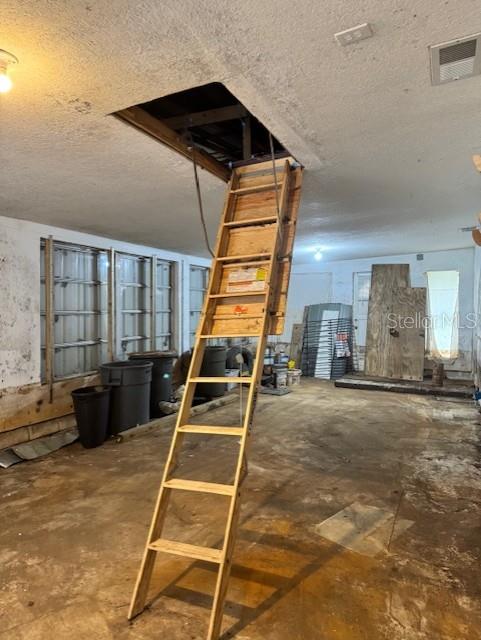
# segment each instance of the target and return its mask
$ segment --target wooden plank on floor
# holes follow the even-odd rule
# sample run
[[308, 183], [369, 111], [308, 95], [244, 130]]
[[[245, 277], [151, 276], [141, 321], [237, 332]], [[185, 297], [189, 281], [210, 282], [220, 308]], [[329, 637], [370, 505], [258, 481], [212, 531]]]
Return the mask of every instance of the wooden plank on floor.
[[363, 377], [343, 377], [334, 382], [335, 387], [371, 391], [385, 391], [399, 393], [406, 393], [420, 395], [428, 395], [446, 397], [472, 399], [472, 389], [468, 386], [458, 386], [448, 385], [441, 387], [432, 385], [430, 381], [422, 382], [412, 382], [400, 380], [374, 380]]

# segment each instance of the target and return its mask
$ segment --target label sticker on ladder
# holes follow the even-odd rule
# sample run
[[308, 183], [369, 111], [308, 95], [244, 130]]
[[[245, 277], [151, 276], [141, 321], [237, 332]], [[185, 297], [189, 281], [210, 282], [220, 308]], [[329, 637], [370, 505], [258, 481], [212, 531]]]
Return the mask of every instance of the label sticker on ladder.
[[266, 270], [254, 267], [250, 268], [242, 268], [229, 270], [228, 274], [227, 291], [229, 293], [256, 291], [263, 291], [265, 287], [266, 274]]
[[259, 281], [264, 281], [266, 280], [266, 276], [267, 270], [264, 268], [258, 268], [256, 272], [256, 280]]
[[236, 305], [234, 308], [234, 314], [238, 315], [247, 314], [248, 312], [248, 307], [244, 305]]

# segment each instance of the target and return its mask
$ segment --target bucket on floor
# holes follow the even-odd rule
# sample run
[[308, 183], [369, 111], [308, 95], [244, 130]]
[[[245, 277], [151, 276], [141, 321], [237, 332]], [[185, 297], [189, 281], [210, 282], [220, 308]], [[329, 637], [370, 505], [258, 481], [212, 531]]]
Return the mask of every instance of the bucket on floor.
[[154, 351], [150, 352], [141, 352], [129, 354], [129, 360], [138, 363], [153, 362], [150, 395], [150, 419], [158, 418], [164, 415], [159, 406], [159, 402], [170, 402], [172, 399], [172, 383], [173, 363], [178, 353], [171, 351]]
[[[225, 372], [225, 376], [235, 378], [239, 377], [240, 373], [240, 369], [226, 369]], [[227, 391], [231, 391], [238, 387], [239, 385], [235, 383], [229, 383], [229, 381], [226, 385], [226, 389]]]
[[273, 365], [275, 359], [274, 354], [271, 347], [267, 347], [264, 354], [264, 362], [263, 360], [264, 365]]
[[278, 389], [282, 388], [287, 387], [287, 381], [288, 369], [283, 365], [278, 364], [273, 366], [273, 371], [275, 378], [275, 388]]
[[93, 448], [102, 444], [107, 436], [109, 419], [110, 387], [101, 385], [78, 388], [72, 391], [72, 397], [79, 435], [79, 439], [82, 445], [86, 448]]
[[290, 386], [295, 386], [300, 384], [301, 373], [302, 373], [300, 369], [288, 369], [287, 374], [287, 385]]
[[150, 406], [150, 391], [153, 362], [117, 361], [100, 365], [101, 380], [103, 384], [111, 387], [111, 399], [109, 425], [109, 433], [115, 435], [126, 429], [149, 422]]

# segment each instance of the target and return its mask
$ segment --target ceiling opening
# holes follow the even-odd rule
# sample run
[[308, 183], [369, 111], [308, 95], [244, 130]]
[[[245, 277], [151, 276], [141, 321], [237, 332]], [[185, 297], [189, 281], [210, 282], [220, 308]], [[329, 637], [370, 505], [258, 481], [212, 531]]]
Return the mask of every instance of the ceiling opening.
[[[210, 83], [205, 85], [176, 93], [115, 112], [115, 116], [162, 142], [188, 158], [192, 158], [192, 149], [195, 149], [195, 157], [198, 164], [224, 180], [228, 180], [233, 166], [248, 162], [266, 160], [272, 158], [270, 133], [266, 127], [242, 105], [240, 101], [221, 83]], [[271, 137], [275, 158], [291, 155], [273, 135]]]

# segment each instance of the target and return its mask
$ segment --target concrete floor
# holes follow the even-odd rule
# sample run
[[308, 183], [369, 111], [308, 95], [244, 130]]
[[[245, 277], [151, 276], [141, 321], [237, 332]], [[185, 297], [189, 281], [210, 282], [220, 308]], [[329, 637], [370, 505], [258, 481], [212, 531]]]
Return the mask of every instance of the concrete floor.
[[[239, 536], [224, 621], [225, 637], [249, 640], [473, 640], [481, 638], [481, 581], [479, 576], [481, 525], [480, 427], [472, 404], [417, 396], [334, 388], [330, 383], [303, 380], [303, 385], [285, 397], [260, 396]], [[77, 443], [37, 462], [25, 463], [0, 472], [2, 514], [0, 540], [0, 640], [108, 640], [200, 640], [205, 638], [209, 601], [215, 575], [209, 565], [166, 556], [156, 569], [153, 590], [165, 589], [146, 612], [130, 624], [126, 621], [127, 609], [171, 432], [170, 428], [153, 431], [119, 444], [111, 442], [96, 450], [83, 450]], [[223, 498], [180, 493], [172, 505], [168, 536], [203, 544], [214, 544], [220, 537], [223, 518]], [[227, 482], [233, 439], [194, 436], [187, 443], [183, 466], [186, 477]], [[377, 528], [357, 521], [356, 530], [336, 543], [324, 538], [319, 524], [355, 502], [359, 510], [376, 507], [390, 513]], [[238, 409], [233, 404], [204, 415], [199, 422], [234, 423]], [[197, 464], [199, 453], [206, 462]]]

